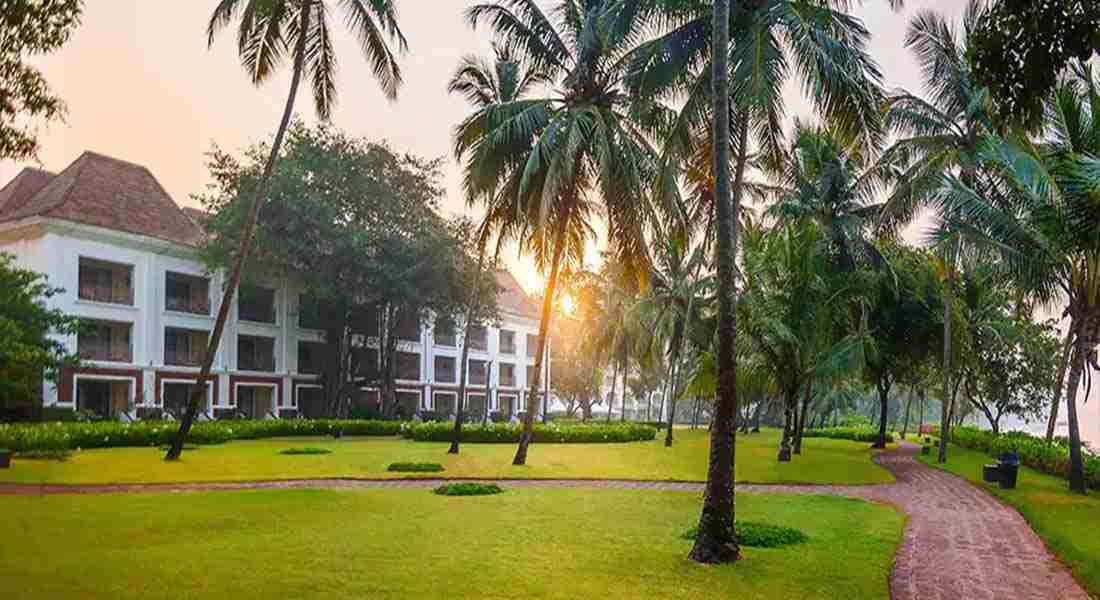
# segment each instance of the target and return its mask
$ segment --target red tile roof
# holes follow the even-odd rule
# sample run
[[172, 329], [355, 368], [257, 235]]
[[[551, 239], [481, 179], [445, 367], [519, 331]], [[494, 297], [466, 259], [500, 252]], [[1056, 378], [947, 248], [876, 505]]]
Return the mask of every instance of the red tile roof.
[[536, 320], [540, 318], [540, 311], [538, 306], [522, 288], [512, 274], [505, 270], [497, 271], [497, 283], [501, 290], [497, 300], [499, 310], [528, 317]]
[[146, 167], [92, 152], [86, 152], [28, 197], [21, 188], [42, 182], [43, 176], [29, 176], [19, 183], [26, 170], [1, 191], [0, 195], [14, 185], [16, 190], [6, 202], [0, 200], [0, 222], [36, 216], [62, 219], [151, 237], [191, 246], [197, 246], [203, 239], [202, 229], [179, 208]]
[[43, 170], [29, 167], [24, 169], [2, 188], [0, 188], [0, 215], [17, 210], [49, 183], [54, 178], [56, 174]]

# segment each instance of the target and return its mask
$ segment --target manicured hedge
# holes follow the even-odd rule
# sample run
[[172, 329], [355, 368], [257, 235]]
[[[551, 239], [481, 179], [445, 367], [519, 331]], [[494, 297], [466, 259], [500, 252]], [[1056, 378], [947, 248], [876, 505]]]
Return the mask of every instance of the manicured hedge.
[[[64, 422], [29, 424], [0, 424], [0, 446], [18, 452], [33, 450], [81, 449], [115, 447], [158, 446], [172, 442], [179, 423], [160, 421], [125, 423], [103, 421], [99, 422]], [[197, 422], [193, 427], [187, 441], [201, 445], [218, 444], [232, 440], [329, 435], [338, 430], [349, 436], [392, 436], [400, 433], [403, 423], [393, 421], [327, 420], [283, 419], [279, 420], [234, 420]]]
[[[878, 430], [873, 428], [865, 427], [837, 427], [833, 428], [808, 429], [804, 431], [803, 438], [825, 438], [851, 440], [860, 442], [873, 443], [878, 440]], [[896, 440], [892, 432], [886, 432], [886, 443], [892, 443]]]
[[469, 496], [492, 495], [502, 493], [503, 489], [497, 485], [491, 483], [463, 482], [442, 485], [434, 489], [433, 492], [438, 495], [449, 496]]
[[[800, 530], [788, 527], [755, 522], [742, 522], [738, 521], [735, 525], [736, 538], [739, 545], [749, 547], [773, 548], [804, 543], [810, 538]], [[688, 540], [695, 540], [698, 533], [698, 527], [693, 527], [685, 532], [681, 537]]]
[[[1042, 472], [1067, 479], [1069, 471], [1069, 447], [1067, 438], [1056, 438], [1054, 443], [1046, 444], [1045, 439], [1023, 432], [1010, 432], [997, 436], [990, 431], [969, 427], [957, 427], [952, 430], [951, 441], [957, 445], [996, 457], [1004, 452], [1013, 451], [1018, 453], [1022, 464]], [[1093, 489], [1100, 488], [1100, 458], [1083, 447], [1085, 477], [1087, 486]]]
[[[656, 436], [656, 429], [643, 425], [628, 423], [577, 425], [556, 425], [552, 423], [547, 425], [535, 424], [533, 442], [538, 443], [620, 443], [653, 440]], [[462, 441], [476, 443], [518, 443], [521, 430], [521, 424], [499, 423], [467, 425], [462, 428]], [[453, 424], [448, 422], [412, 424], [404, 430], [404, 436], [419, 442], [450, 442], [453, 435]]]

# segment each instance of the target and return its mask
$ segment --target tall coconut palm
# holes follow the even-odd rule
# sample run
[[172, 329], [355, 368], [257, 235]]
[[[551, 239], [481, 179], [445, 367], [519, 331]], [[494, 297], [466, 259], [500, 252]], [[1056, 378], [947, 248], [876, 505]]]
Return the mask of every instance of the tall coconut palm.
[[1088, 367], [1100, 368], [1095, 350], [1100, 344], [1100, 208], [1094, 200], [1100, 192], [1100, 138], [1081, 135], [1100, 107], [1100, 85], [1088, 72], [1083, 80], [1068, 83], [1058, 91], [1065, 98], [1057, 103], [1066, 112], [1051, 114], [1054, 143], [1039, 147], [1022, 140], [1010, 141], [987, 135], [980, 144], [978, 156], [1002, 185], [996, 194], [982, 193], [959, 176], [948, 176], [940, 201], [956, 229], [962, 230], [973, 243], [995, 249], [1008, 267], [1016, 285], [1031, 292], [1046, 303], [1065, 302], [1072, 341], [1066, 397], [1070, 444], [1069, 480], [1071, 491], [1085, 493], [1083, 458], [1075, 398]]
[[[933, 11], [920, 12], [910, 23], [905, 42], [920, 64], [927, 99], [903, 90], [891, 96], [886, 120], [888, 127], [902, 137], [883, 154], [882, 163], [896, 170], [896, 185], [882, 207], [880, 228], [895, 230], [913, 220], [921, 208], [935, 205], [945, 176], [955, 173], [974, 187], [983, 176], [977, 151], [983, 136], [994, 129], [988, 92], [977, 82], [968, 59], [966, 41], [977, 26], [985, 9], [983, 1], [971, 0], [964, 15], [961, 32], [948, 20]], [[960, 259], [970, 253], [958, 231], [941, 237], [939, 251], [945, 294], [944, 310], [943, 393], [944, 406], [938, 460], [945, 463], [950, 424], [949, 419], [957, 385], [953, 380], [952, 356], [954, 295]], [[944, 224], [952, 222], [951, 215], [937, 215]]]
[[717, 366], [718, 380], [711, 431], [709, 468], [697, 535], [689, 555], [690, 559], [702, 563], [718, 563], [733, 562], [741, 558], [734, 525], [735, 496], [733, 471], [735, 456], [737, 402], [736, 377], [736, 277], [735, 268], [737, 203], [731, 193], [730, 170], [730, 82], [726, 50], [729, 46], [730, 0], [715, 0], [713, 11], [713, 51], [712, 90], [714, 123], [713, 144], [713, 169], [715, 177], [715, 208], [718, 236], [716, 255], [718, 282], [718, 357]]
[[556, 11], [547, 15], [535, 0], [500, 0], [471, 7], [466, 14], [472, 26], [488, 25], [503, 46], [554, 82], [543, 95], [482, 109], [461, 123], [455, 144], [456, 153], [464, 162], [464, 182], [468, 196], [486, 199], [490, 190], [498, 198], [486, 210], [496, 230], [530, 248], [547, 275], [534, 376], [529, 384], [528, 405], [514, 464], [526, 464], [553, 303], [561, 264], [567, 250], [579, 256], [590, 229], [590, 219], [597, 208], [606, 217], [609, 241], [617, 261], [642, 274], [647, 261], [644, 232], [649, 215], [640, 201], [652, 174], [653, 153], [648, 145], [645, 112], [632, 107], [622, 83], [622, 61], [646, 26], [638, 7], [624, 7], [616, 0], [593, 0], [585, 3], [563, 0], [555, 3]]
[[[539, 85], [547, 82], [546, 76], [538, 70], [530, 69], [505, 47], [494, 44], [494, 58], [492, 63], [483, 58], [473, 55], [463, 57], [448, 86], [448, 92], [463, 96], [478, 111], [520, 100], [530, 93]], [[474, 298], [464, 322], [463, 348], [460, 359], [459, 401], [457, 405], [453, 438], [449, 453], [456, 454], [460, 452], [461, 431], [464, 418], [464, 405], [466, 396], [468, 355], [472, 329], [478, 324], [474, 317], [479, 311], [482, 299]], [[479, 233], [479, 256], [478, 279], [486, 259], [486, 245], [493, 229], [491, 218], [482, 222]], [[469, 205], [477, 204], [478, 198], [472, 197], [467, 199]]]
[[[239, 17], [237, 41], [241, 63], [253, 84], [259, 86], [268, 81], [286, 61], [289, 55], [292, 73], [288, 97], [260, 179], [256, 184], [251, 205], [234, 262], [225, 285], [219, 310], [199, 375], [177, 434], [166, 456], [166, 460], [178, 459], [200, 403], [205, 396], [214, 358], [221, 341], [233, 297], [239, 285], [243, 265], [247, 258], [270, 180], [293, 110], [303, 75], [309, 77], [316, 113], [321, 120], [329, 120], [337, 98], [336, 80], [337, 60], [332, 39], [330, 8], [333, 0], [219, 0], [207, 28], [207, 43], [212, 46], [218, 33]], [[393, 101], [402, 82], [402, 74], [391, 45], [396, 43], [398, 52], [407, 50], [407, 43], [398, 25], [394, 0], [342, 0], [340, 4], [349, 27], [387, 97]]]

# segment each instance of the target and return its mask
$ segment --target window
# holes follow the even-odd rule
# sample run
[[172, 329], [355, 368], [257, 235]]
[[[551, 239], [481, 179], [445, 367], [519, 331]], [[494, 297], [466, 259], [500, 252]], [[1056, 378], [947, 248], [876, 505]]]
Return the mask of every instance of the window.
[[209, 286], [207, 278], [191, 276], [167, 271], [165, 281], [165, 310], [204, 315], [210, 315]]
[[512, 355], [516, 353], [515, 342], [515, 332], [501, 329], [500, 332], [500, 348], [499, 352], [502, 354]]
[[467, 394], [467, 398], [465, 406], [465, 410], [469, 413], [468, 417], [474, 420], [478, 420], [484, 416], [487, 406], [487, 399], [485, 394], [478, 394], [473, 393]]
[[420, 377], [420, 355], [415, 353], [397, 352], [397, 379], [411, 381], [419, 381]]
[[357, 371], [357, 375], [368, 380], [375, 380], [379, 378], [379, 357], [378, 350], [373, 348], [366, 348], [358, 347], [352, 351], [358, 366]]
[[488, 347], [487, 340], [487, 329], [483, 326], [471, 326], [469, 329], [469, 338], [467, 342], [472, 350], [486, 351]]
[[506, 387], [513, 387], [516, 385], [515, 376], [515, 365], [506, 363], [501, 363], [499, 366], [499, 385]]
[[263, 323], [276, 323], [275, 308], [275, 290], [266, 288], [243, 286], [240, 289], [240, 296], [238, 308], [238, 316], [240, 320]]
[[471, 385], [487, 385], [487, 362], [482, 360], [469, 360], [469, 381]]
[[310, 342], [298, 341], [298, 372], [304, 374], [320, 374], [322, 370], [322, 362], [324, 354], [324, 344], [316, 342]]
[[433, 336], [435, 345], [442, 346], [452, 347], [456, 346], [456, 325], [453, 319], [449, 317], [440, 317], [435, 321], [433, 329]]
[[448, 415], [455, 413], [457, 393], [453, 392], [447, 392], [435, 391], [433, 395], [434, 411], [439, 414]]
[[208, 342], [208, 334], [203, 331], [197, 331], [175, 328], [165, 328], [165, 335], [164, 364], [174, 366], [187, 366], [196, 367], [201, 366]]
[[131, 362], [132, 357], [131, 340], [131, 324], [102, 321], [83, 321], [81, 330], [78, 334], [78, 353], [82, 359], [118, 362]]
[[529, 358], [534, 358], [536, 355], [536, 351], [538, 347], [538, 335], [526, 334], [526, 353]]
[[98, 302], [133, 306], [132, 270], [130, 266], [80, 257], [78, 267], [78, 299]]
[[452, 357], [440, 356], [434, 357], [434, 378], [436, 382], [447, 383], [454, 383], [456, 380], [456, 359]]
[[274, 339], [272, 338], [249, 336], [238, 336], [238, 370], [270, 372], [275, 372]]
[[416, 413], [420, 406], [421, 394], [419, 391], [405, 390], [398, 390], [395, 394], [395, 398], [397, 402], [397, 412], [400, 417], [409, 417]]
[[322, 329], [321, 310], [320, 303], [311, 298], [305, 294], [299, 295], [299, 327], [306, 329]]
[[509, 417], [514, 414], [515, 414], [517, 406], [517, 396], [513, 394], [500, 394], [498, 397], [498, 412]]
[[408, 314], [402, 310], [397, 319], [395, 330], [398, 339], [403, 341], [420, 342], [420, 328], [419, 317], [416, 313]]

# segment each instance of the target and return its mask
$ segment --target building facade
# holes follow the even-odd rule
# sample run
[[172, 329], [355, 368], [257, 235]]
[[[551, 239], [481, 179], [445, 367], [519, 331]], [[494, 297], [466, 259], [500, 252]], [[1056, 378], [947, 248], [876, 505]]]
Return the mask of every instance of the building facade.
[[[188, 389], [195, 381], [221, 301], [223, 274], [208, 273], [195, 254], [205, 235], [192, 209], [180, 209], [145, 167], [87, 151], [58, 174], [27, 168], [0, 189], [0, 251], [14, 254], [18, 265], [47, 275], [50, 284], [65, 291], [49, 299], [49, 306], [82, 319], [81, 333], [57, 338], [82, 357], [79, 366], [64, 369], [56, 383], [43, 383], [43, 405], [92, 412], [107, 418], [138, 419], [154, 414], [177, 413], [186, 405]], [[319, 416], [323, 385], [318, 373], [323, 332], [310, 327], [302, 290], [289, 281], [272, 281], [265, 285], [241, 289], [235, 296], [214, 362], [214, 377], [203, 408], [202, 418]], [[509, 417], [522, 410], [526, 384], [532, 374], [538, 327], [538, 310], [509, 273], [500, 272], [500, 322], [478, 330], [470, 341], [467, 407], [481, 415], [496, 411]], [[398, 399], [405, 413], [430, 411], [446, 415], [455, 412], [462, 338], [449, 325], [429, 321], [401, 326], [398, 347]], [[377, 390], [362, 389], [363, 402], [377, 401]], [[549, 385], [549, 360], [543, 380]]]

